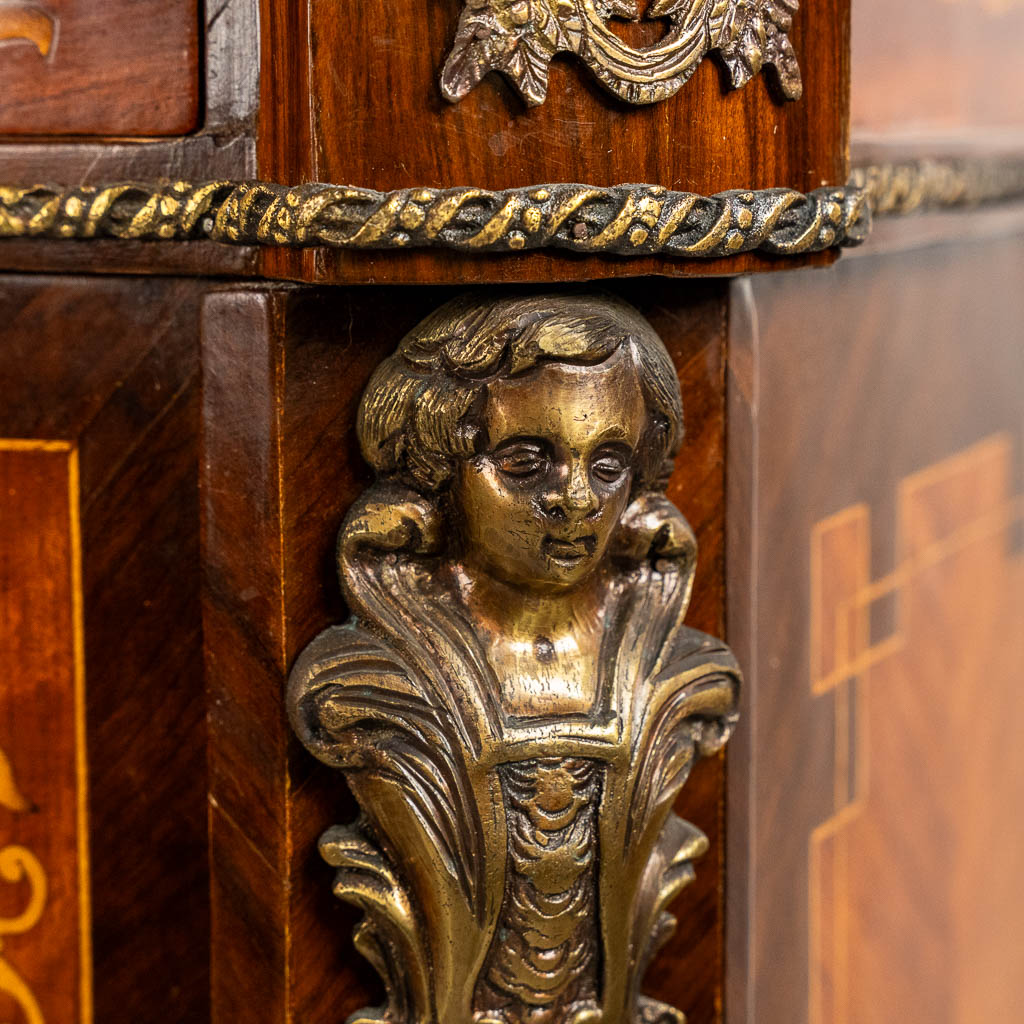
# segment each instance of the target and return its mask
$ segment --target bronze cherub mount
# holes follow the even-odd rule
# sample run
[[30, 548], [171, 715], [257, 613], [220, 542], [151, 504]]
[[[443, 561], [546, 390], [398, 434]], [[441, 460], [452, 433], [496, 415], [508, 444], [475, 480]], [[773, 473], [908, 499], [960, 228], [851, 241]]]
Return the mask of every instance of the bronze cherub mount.
[[300, 656], [289, 679], [288, 708], [295, 730], [312, 754], [342, 771], [363, 812], [354, 824], [331, 827], [320, 840], [321, 855], [337, 869], [334, 894], [366, 911], [354, 941], [385, 981], [386, 1004], [350, 1020], [399, 1024], [680, 1024], [683, 1014], [640, 993], [647, 964], [675, 927], [666, 907], [690, 880], [708, 839], [671, 809], [696, 759], [720, 751], [734, 726], [740, 676], [725, 645], [683, 625], [697, 557], [694, 534], [663, 491], [682, 437], [682, 407], [676, 371], [659, 337], [637, 311], [616, 299], [579, 295], [455, 299], [415, 328], [376, 372], [363, 395], [357, 428], [362, 450], [378, 477], [341, 526], [338, 550], [340, 579], [353, 618], [317, 637]]
[[798, 100], [803, 92], [799, 65], [789, 35], [799, 0], [653, 0], [645, 11], [645, 19], [667, 19], [668, 31], [654, 46], [632, 48], [607, 25], [610, 18], [641, 20], [636, 0], [465, 0], [453, 44], [441, 74], [441, 92], [451, 103], [461, 100], [491, 71], [501, 72], [530, 106], [543, 103], [547, 94], [549, 65], [558, 52], [572, 52], [585, 63], [602, 87], [623, 101], [636, 105], [658, 102], [677, 93], [709, 53], [716, 52], [728, 73], [732, 89], [742, 87], [767, 66], [772, 66], [780, 89], [785, 99]]

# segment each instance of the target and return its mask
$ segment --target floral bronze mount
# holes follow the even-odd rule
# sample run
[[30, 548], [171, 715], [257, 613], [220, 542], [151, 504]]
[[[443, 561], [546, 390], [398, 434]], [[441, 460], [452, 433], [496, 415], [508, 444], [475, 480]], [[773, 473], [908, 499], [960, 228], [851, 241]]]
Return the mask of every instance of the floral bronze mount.
[[365, 911], [354, 941], [385, 981], [386, 1005], [350, 1017], [352, 1024], [679, 1024], [684, 1014], [641, 993], [645, 968], [676, 925], [666, 908], [695, 875], [692, 862], [708, 848], [706, 836], [671, 810], [696, 759], [720, 751], [734, 726], [740, 677], [734, 658], [720, 641], [683, 625], [694, 577], [697, 547], [691, 528], [663, 491], [682, 436], [682, 404], [675, 368], [656, 332], [633, 308], [615, 299], [576, 294], [456, 299], [419, 324], [377, 370], [362, 398], [356, 433], [377, 480], [350, 511], [338, 537], [339, 574], [352, 619], [319, 635], [298, 658], [288, 682], [288, 711], [297, 734], [314, 756], [342, 771], [362, 810], [355, 823], [330, 827], [320, 841], [321, 854], [336, 870], [334, 893]]
[[530, 106], [542, 104], [547, 96], [549, 64], [556, 54], [568, 51], [581, 59], [605, 89], [628, 104], [653, 104], [676, 94], [708, 54], [715, 51], [728, 73], [732, 88], [742, 87], [766, 66], [772, 66], [781, 92], [786, 99], [798, 100], [803, 92], [799, 65], [789, 37], [798, 0], [652, 0], [643, 17], [668, 21], [667, 34], [653, 46], [637, 49], [626, 44], [607, 24], [612, 17], [636, 21], [642, 17], [636, 0], [465, 0], [454, 43], [441, 73], [441, 92], [451, 103], [461, 100], [491, 71], [501, 72]]

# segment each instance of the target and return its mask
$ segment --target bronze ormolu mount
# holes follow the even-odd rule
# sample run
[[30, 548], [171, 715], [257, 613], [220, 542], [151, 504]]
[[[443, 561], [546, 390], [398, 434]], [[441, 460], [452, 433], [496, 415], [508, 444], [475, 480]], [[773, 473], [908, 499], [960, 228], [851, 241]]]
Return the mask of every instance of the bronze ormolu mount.
[[733, 89], [742, 87], [767, 66], [771, 66], [784, 99], [797, 100], [803, 94], [799, 63], [789, 37], [799, 0], [653, 0], [643, 13], [643, 20], [666, 19], [667, 32], [655, 45], [638, 49], [627, 44], [609, 25], [610, 18], [641, 21], [641, 10], [635, 0], [466, 0], [453, 44], [441, 74], [441, 92], [451, 103], [463, 99], [491, 71], [500, 72], [530, 106], [543, 103], [547, 95], [549, 64], [558, 53], [574, 53], [592, 72], [601, 86], [619, 99], [632, 104], [650, 104], [670, 98], [686, 83], [709, 52], [717, 52]]
[[387, 1004], [352, 1019], [409, 1024], [678, 1024], [683, 1014], [639, 994], [645, 967], [675, 925], [665, 907], [693, 877], [692, 861], [708, 847], [703, 833], [671, 812], [695, 759], [720, 750], [734, 725], [740, 673], [725, 645], [682, 624], [692, 586], [696, 547], [691, 528], [663, 492], [683, 430], [678, 378], [661, 340], [634, 308], [611, 298], [565, 295], [451, 301], [412, 331], [376, 372], [363, 397], [357, 426], [362, 449], [378, 478], [346, 518], [338, 542], [339, 571], [352, 619], [321, 634], [302, 654], [290, 675], [288, 704], [295, 730], [316, 757], [342, 770], [363, 811], [358, 821], [325, 832], [320, 852], [337, 870], [335, 893], [366, 911], [354, 941], [386, 982]]

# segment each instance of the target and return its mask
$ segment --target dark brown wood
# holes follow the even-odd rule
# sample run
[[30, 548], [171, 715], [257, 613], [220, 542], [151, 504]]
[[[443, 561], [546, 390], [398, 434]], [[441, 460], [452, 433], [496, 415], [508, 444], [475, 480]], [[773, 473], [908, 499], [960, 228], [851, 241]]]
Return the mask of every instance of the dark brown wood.
[[[664, 341], [679, 371], [687, 433], [666, 495], [688, 518], [698, 539], [698, 566], [687, 624], [717, 636], [724, 635], [725, 526], [725, 419], [724, 390], [727, 295], [725, 283], [691, 284], [646, 282], [620, 286], [620, 293], [644, 312]], [[697, 878], [671, 908], [680, 923], [676, 933], [652, 964], [646, 990], [671, 1005], [683, 1008], [690, 1024], [721, 1024], [724, 980], [725, 754], [711, 760], [698, 762], [676, 806], [677, 813], [698, 825], [709, 836], [710, 852], [696, 864]]]
[[[437, 82], [439, 67], [452, 41], [462, 0], [448, 0], [431, 8], [369, 12], [359, 6], [312, 5], [307, 14], [305, 5], [268, 4], [263, 95], [278, 101], [264, 111], [264, 125], [273, 130], [261, 138], [261, 164], [271, 176], [372, 184], [378, 189], [471, 184], [486, 188], [507, 188], [551, 181], [596, 182], [651, 181], [670, 188], [707, 193], [724, 189], [786, 186], [806, 190], [843, 179], [847, 80], [846, 51], [849, 5], [841, 0], [802, 4], [792, 34], [806, 83], [802, 100], [780, 104], [770, 94], [767, 77], [757, 77], [740, 90], [724, 90], [718, 66], [709, 58], [675, 97], [639, 108], [616, 100], [600, 90], [577, 61], [558, 61], [553, 69], [547, 101], [528, 109], [498, 76], [490, 75], [464, 100], [453, 105], [442, 98]], [[312, 39], [309, 58], [283, 40]], [[649, 23], [621, 27], [635, 36], [655, 28]]]
[[[50, 0], [31, 4], [17, 0], [0, 5], [0, 38], [3, 42], [3, 57], [0, 61], [0, 134], [50, 136], [60, 135], [141, 137], [183, 135], [197, 128], [200, 106], [199, 21], [198, 0]], [[27, 12], [33, 12], [42, 26], [49, 20], [52, 42], [39, 45], [31, 40]]]
[[[343, 618], [333, 559], [334, 539], [346, 509], [371, 478], [355, 445], [353, 425], [358, 400], [372, 370], [406, 331], [450, 294], [437, 288], [400, 291], [230, 291], [208, 298], [204, 320], [204, 493], [206, 585], [204, 621], [211, 714], [210, 746], [215, 1020], [284, 1021], [285, 1017], [330, 1022], [378, 998], [371, 967], [352, 949], [350, 933], [357, 914], [330, 896], [331, 872], [315, 853], [316, 838], [329, 824], [350, 819], [356, 810], [341, 781], [298, 748], [284, 716], [282, 681], [295, 656], [325, 625]], [[724, 313], [722, 285], [702, 289], [643, 285], [623, 292], [652, 320], [679, 365], [690, 432], [668, 494], [691, 520], [702, 546], [695, 599], [688, 623], [709, 631], [720, 627], [722, 610], [723, 369]], [[652, 973], [649, 992], [686, 1008], [693, 1024], [710, 1024], [721, 1006], [721, 760], [698, 767], [678, 809], [710, 835], [713, 850], [700, 863], [697, 882], [679, 900], [680, 931]]]
[[457, 280], [470, 284], [569, 282], [649, 276], [681, 278], [740, 275], [746, 273], [781, 271], [806, 266], [830, 266], [838, 256], [833, 250], [801, 257], [772, 257], [753, 252], [726, 259], [686, 260], [664, 257], [581, 256], [557, 251], [530, 252], [519, 255], [473, 255], [425, 250], [382, 253], [358, 253], [317, 249], [302, 253], [283, 249], [264, 249], [259, 252], [260, 272], [265, 277], [296, 281], [363, 284], [431, 284], [442, 273], [445, 283]]
[[[338, 939], [346, 933], [332, 900], [317, 900], [315, 839], [339, 795], [307, 778], [315, 763], [298, 757], [284, 716], [283, 683], [291, 658], [325, 621], [325, 607], [338, 606], [331, 580], [331, 538], [337, 527], [334, 512], [356, 496], [358, 455], [348, 435], [359, 390], [383, 352], [372, 344], [336, 343], [316, 336], [329, 322], [352, 323], [348, 296], [336, 296], [333, 316], [302, 324], [289, 292], [252, 291], [212, 296], [204, 315], [204, 521], [206, 577], [204, 611], [210, 708], [210, 770], [213, 925], [213, 1017], [220, 1020], [284, 1021], [298, 1004], [312, 1020], [310, 1001], [343, 1018], [348, 990], [359, 986], [353, 955]], [[294, 552], [303, 553], [303, 572], [294, 573]]]
[[[372, 15], [358, 5], [263, 4], [260, 173], [272, 181], [329, 181], [384, 189], [411, 186], [466, 185], [495, 188], [568, 181], [606, 185], [642, 181], [705, 194], [732, 188], [794, 187], [803, 190], [846, 181], [849, 2], [842, 0], [802, 4], [792, 35], [806, 82], [802, 101], [777, 103], [762, 76], [736, 92], [724, 91], [718, 66], [708, 59], [675, 97], [648, 107], [632, 107], [608, 96], [576, 62], [556, 61], [547, 102], [530, 110], [493, 74], [456, 106], [442, 99], [436, 80], [462, 5], [460, 0], [448, 0], [429, 9], [391, 9]], [[586, 258], [544, 254], [484, 258], [425, 253], [367, 254], [276, 251], [263, 254], [261, 269], [268, 276], [323, 282], [453, 282], [579, 280], [658, 273], [673, 276], [704, 275], [775, 269], [792, 264], [750, 255], [724, 261]], [[309, 55], [292, 42], [311, 39]]]
[[728, 1014], [742, 1024], [868, 1022], [890, 1013], [901, 1019], [983, 1021], [1009, 1019], [1020, 1002], [1020, 912], [1015, 893], [1020, 870], [1021, 828], [1006, 812], [1024, 785], [1024, 764], [1005, 724], [1020, 718], [1019, 657], [1021, 587], [1019, 531], [1022, 443], [1021, 234], [969, 238], [984, 214], [962, 215], [943, 245], [890, 252], [876, 244], [824, 274], [800, 274], [734, 286], [730, 350], [729, 535], [729, 636], [749, 674], [743, 723], [730, 747]]
[[[6, 402], [0, 418], [0, 436], [66, 443], [77, 460], [81, 491], [73, 498], [81, 529], [82, 650], [85, 687], [84, 725], [87, 820], [95, 1020], [202, 1021], [208, 1016], [208, 929], [205, 738], [199, 603], [197, 474], [198, 442], [198, 288], [190, 281], [7, 278], [0, 287], [0, 370]], [[37, 655], [46, 659], [58, 649], [40, 642]], [[73, 694], [65, 688], [59, 699], [70, 702]], [[52, 642], [67, 638], [63, 626]]]
[[[317, 180], [384, 188], [398, 184], [499, 186], [575, 180], [600, 184], [643, 181], [699, 192], [779, 186], [807, 189], [846, 181], [849, 0], [803, 5], [792, 33], [806, 83], [803, 100], [782, 104], [773, 99], [764, 75], [737, 92], [724, 91], [718, 67], [709, 58], [677, 96], [648, 108], [631, 108], [603, 94], [583, 68], [556, 61], [548, 103], [527, 112], [498, 79], [487, 81], [456, 107], [442, 100], [435, 80], [459, 12], [458, 0], [429, 11], [397, 9], [372, 15], [357, 5], [262, 3], [259, 31], [247, 0], [228, 0], [205, 13], [205, 112], [196, 135], [171, 141], [0, 143], [0, 180], [7, 182], [59, 181], [104, 184], [116, 180], [255, 178], [294, 183]], [[604, 277], [721, 275], [829, 264], [834, 253], [778, 259], [757, 254], [712, 261], [656, 258], [584, 257], [558, 252], [480, 257], [424, 251], [391, 253], [266, 250], [258, 257], [251, 251], [198, 243], [125, 244], [4, 241], [0, 246], [0, 268], [23, 270], [251, 274], [298, 281], [332, 283], [456, 283], [581, 281]]]
[[[221, 0], [204, 11], [201, 35], [203, 50], [203, 101], [198, 132], [181, 138], [93, 139], [0, 140], [0, 180], [6, 183], [70, 181], [101, 185], [115, 180], [246, 179], [256, 177], [255, 128], [259, 73], [257, 12], [249, 0]], [[85, 244], [9, 240], [0, 245], [0, 269], [55, 272], [202, 274], [246, 275], [255, 269], [255, 255], [250, 249], [221, 246], [203, 242], [154, 245], [100, 241]]]

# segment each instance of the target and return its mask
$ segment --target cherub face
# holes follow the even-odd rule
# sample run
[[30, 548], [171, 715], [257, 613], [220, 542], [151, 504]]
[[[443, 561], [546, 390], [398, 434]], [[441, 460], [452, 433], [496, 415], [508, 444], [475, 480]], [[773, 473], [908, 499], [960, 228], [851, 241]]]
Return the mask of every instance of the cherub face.
[[626, 350], [620, 349], [604, 362], [595, 366], [547, 363], [518, 378], [501, 380], [489, 386], [484, 419], [488, 449], [462, 464], [457, 475], [454, 494], [467, 565], [513, 585], [542, 592], [569, 590], [586, 580], [600, 564], [629, 499], [638, 447], [644, 430], [646, 412], [637, 372]]

